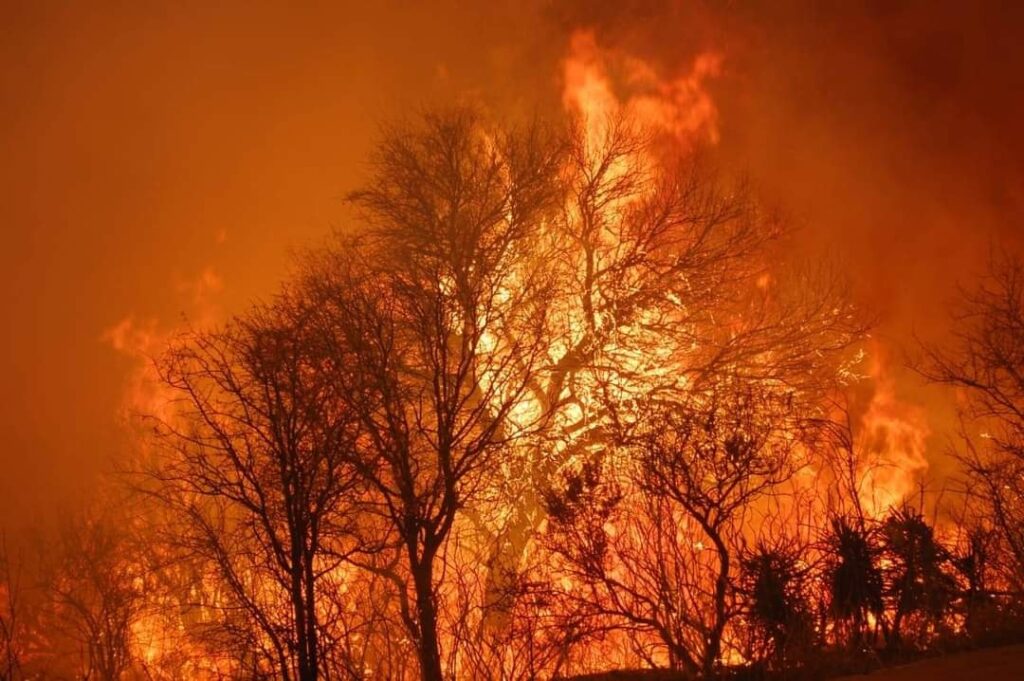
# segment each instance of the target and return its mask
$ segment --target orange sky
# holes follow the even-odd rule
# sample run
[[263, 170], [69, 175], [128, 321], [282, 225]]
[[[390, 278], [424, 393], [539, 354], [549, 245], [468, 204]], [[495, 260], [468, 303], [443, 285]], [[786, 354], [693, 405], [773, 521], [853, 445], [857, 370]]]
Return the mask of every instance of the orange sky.
[[[340, 197], [356, 183], [378, 119], [421, 104], [458, 98], [481, 101], [497, 113], [559, 110], [559, 62], [572, 29], [594, 27], [600, 44], [647, 60], [668, 76], [686, 67], [699, 50], [722, 52], [722, 74], [708, 86], [718, 109], [722, 161], [749, 173], [766, 198], [783, 206], [802, 228], [800, 244], [827, 247], [849, 264], [862, 303], [881, 314], [880, 334], [894, 347], [907, 340], [913, 327], [930, 334], [956, 279], [968, 277], [991, 244], [1017, 243], [1024, 211], [1024, 11], [1006, 3], [869, 2], [863, 3], [774, 2], [478, 3], [451, 2], [331, 3], [301, 10], [254, 3], [94, 3], [0, 2], [0, 270], [4, 327], [0, 349], [0, 472], [0, 521], [14, 526], [85, 485], [123, 443], [117, 412], [133, 361], [112, 348], [104, 333], [123, 321], [166, 326], [197, 310], [195, 282], [206, 276], [203, 305], [229, 312], [272, 290], [286, 270], [290, 250], [321, 238], [343, 219]], [[931, 399], [907, 380], [900, 386], [908, 399]]]

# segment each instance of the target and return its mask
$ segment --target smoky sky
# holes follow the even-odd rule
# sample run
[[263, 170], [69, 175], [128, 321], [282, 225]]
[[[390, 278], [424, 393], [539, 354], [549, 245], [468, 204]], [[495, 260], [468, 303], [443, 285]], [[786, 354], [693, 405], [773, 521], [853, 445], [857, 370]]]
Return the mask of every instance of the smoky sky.
[[[0, 344], [0, 429], [0, 520], [18, 526], [91, 485], [95, 475], [131, 443], [118, 414], [126, 384], [138, 361], [113, 348], [108, 331], [128, 319], [138, 328], [165, 328], [201, 314], [227, 315], [270, 293], [286, 272], [292, 251], [318, 241], [345, 220], [341, 197], [357, 184], [380, 119], [432, 103], [470, 99], [502, 117], [558, 111], [559, 63], [572, 30], [590, 27], [601, 45], [643, 58], [671, 77], [705, 49], [723, 54], [723, 72], [707, 85], [718, 107], [722, 164], [748, 175], [766, 201], [782, 207], [799, 230], [793, 248], [812, 257], [827, 250], [844, 264], [859, 302], [880, 319], [876, 335], [896, 352], [912, 343], [914, 333], [941, 337], [947, 303], [958, 281], [970, 281], [992, 249], [1017, 248], [1024, 211], [1024, 8], [1016, 3], [890, 2], [763, 2], [475, 3], [327, 3], [298, 8], [260, 3], [4, 3], [0, 11], [0, 208], [3, 335]], [[945, 417], [941, 400], [901, 371], [901, 392]]]

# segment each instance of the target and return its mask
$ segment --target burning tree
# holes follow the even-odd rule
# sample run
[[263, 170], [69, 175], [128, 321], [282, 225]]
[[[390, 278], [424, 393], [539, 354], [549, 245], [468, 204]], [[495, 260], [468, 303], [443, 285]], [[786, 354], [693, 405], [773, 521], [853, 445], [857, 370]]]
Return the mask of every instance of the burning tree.
[[[780, 265], [768, 276], [769, 244], [781, 231], [743, 191], [725, 191], [697, 164], [665, 158], [650, 147], [656, 137], [645, 137], [621, 119], [575, 137], [569, 207], [560, 225], [568, 235], [560, 312], [568, 322], [552, 344], [554, 360], [542, 404], [553, 413], [555, 446], [538, 458], [539, 479], [561, 468], [565, 485], [548, 493], [552, 548], [572, 577], [567, 599], [586, 612], [659, 639], [662, 652], [635, 638], [635, 652], [642, 661], [707, 672], [723, 658], [723, 635], [736, 610], [732, 580], [739, 529], [764, 495], [775, 492], [806, 462], [826, 393], [838, 384], [843, 352], [858, 336], [859, 328], [835, 279], [788, 272]], [[597, 464], [608, 481], [590, 480]]]

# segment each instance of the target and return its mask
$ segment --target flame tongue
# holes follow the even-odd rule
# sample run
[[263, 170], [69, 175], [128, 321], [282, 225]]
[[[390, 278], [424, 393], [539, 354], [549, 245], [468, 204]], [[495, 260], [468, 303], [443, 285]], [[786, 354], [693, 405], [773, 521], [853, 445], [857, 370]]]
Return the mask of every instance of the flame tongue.
[[877, 352], [870, 365], [870, 374], [875, 384], [875, 393], [860, 421], [861, 429], [858, 438], [859, 449], [863, 458], [861, 465], [863, 480], [860, 491], [862, 508], [869, 517], [878, 518], [886, 514], [891, 507], [897, 506], [912, 496], [928, 468], [925, 443], [931, 432], [923, 409], [900, 400], [897, 395], [895, 381], [884, 361]]
[[[700, 142], [718, 143], [719, 138], [717, 109], [705, 86], [707, 80], [720, 75], [722, 56], [714, 52], [701, 52], [694, 60], [689, 72], [668, 80], [662, 79], [652, 65], [637, 57], [601, 50], [593, 30], [576, 30], [570, 39], [569, 52], [563, 63], [564, 86], [562, 100], [566, 109], [580, 117], [586, 127], [588, 143], [593, 150], [607, 134], [609, 123], [624, 113], [649, 131], [668, 135], [685, 148]], [[621, 88], [628, 93], [621, 99], [612, 81], [611, 71], [622, 73]]]

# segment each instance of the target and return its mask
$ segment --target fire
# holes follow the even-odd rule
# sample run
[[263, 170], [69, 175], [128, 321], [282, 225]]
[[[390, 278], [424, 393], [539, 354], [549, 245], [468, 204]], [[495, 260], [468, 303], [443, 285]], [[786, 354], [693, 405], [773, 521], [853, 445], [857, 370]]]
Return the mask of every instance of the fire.
[[[438, 54], [408, 44], [409, 18], [380, 20], [395, 33], [383, 58], [357, 40], [353, 50], [277, 49], [269, 59], [296, 52], [303, 62], [269, 70], [228, 59], [279, 79], [211, 98], [225, 88], [180, 78], [122, 104], [132, 87], [88, 87], [109, 48], [79, 64], [45, 63], [43, 82], [24, 100], [80, 136], [54, 166], [36, 141], [65, 149], [61, 135], [33, 134], [22, 177], [37, 184], [51, 165], [69, 190], [58, 220], [26, 212], [26, 225], [82, 222], [87, 237], [107, 206], [175, 230], [124, 251], [144, 260], [198, 257], [188, 224], [223, 224], [202, 196], [215, 187], [261, 198], [259, 182], [281, 188], [282, 205], [321, 194], [310, 178], [340, 166], [346, 185], [352, 165], [304, 158], [311, 138], [323, 159], [367, 141], [355, 77], [345, 97], [309, 107], [337, 65], [392, 75], [410, 48], [422, 64], [395, 80], [403, 97], [487, 84], [452, 99], [490, 105], [442, 107], [385, 126], [335, 242], [309, 245], [275, 295], [222, 314], [215, 301], [225, 285], [212, 266], [165, 288], [184, 320], [138, 309], [116, 310], [98, 340], [123, 358], [120, 416], [132, 425], [132, 449], [115, 462], [132, 490], [96, 485], [87, 495], [110, 510], [118, 543], [98, 554], [39, 543], [51, 569], [29, 591], [29, 634], [56, 650], [87, 636], [36, 625], [70, 618], [67, 604], [44, 604], [47, 589], [86, 594], [70, 576], [84, 573], [127, 602], [114, 632], [89, 633], [131, 666], [110, 678], [417, 678], [568, 678], [612, 668], [667, 667], [693, 679], [756, 673], [782, 677], [820, 652], [904, 651], [988, 624], [1024, 581], [1024, 566], [1011, 573], [996, 541], [1009, 544], [1021, 566], [1019, 465], [1001, 466], [992, 447], [1024, 448], [1024, 425], [1011, 430], [976, 402], [974, 371], [1013, 357], [982, 357], [956, 349], [937, 380], [967, 385], [962, 417], [965, 479], [954, 541], [928, 543], [942, 521], [917, 515], [936, 430], [948, 430], [945, 411], [925, 412], [882, 340], [870, 345], [853, 301], [878, 302], [896, 274], [914, 279], [896, 258], [862, 268], [870, 286], [851, 287], [824, 249], [850, 253], [862, 267], [874, 249], [844, 248], [838, 229], [854, 238], [877, 238], [898, 212], [934, 224], [936, 183], [918, 175], [888, 192], [861, 181], [896, 155], [920, 152], [955, 106], [913, 125], [849, 126], [850, 119], [888, 117], [884, 94], [936, 60], [915, 54], [844, 54], [836, 64], [814, 65], [797, 48], [837, 37], [855, 16], [815, 17], [811, 42], [797, 25], [782, 40], [754, 24], [782, 15], [748, 10], [719, 23], [719, 8], [640, 12], [574, 7], [545, 13], [537, 42], [512, 44], [510, 26], [540, 28], [535, 16], [499, 17], [497, 34], [452, 50], [447, 43], [462, 27], [446, 20], [412, 23]], [[12, 370], [12, 400], [46, 391], [47, 378], [72, 388], [94, 376], [58, 360], [37, 371], [28, 356]], [[77, 413], [50, 399], [25, 425], [70, 433], [38, 450], [75, 448], [89, 431], [64, 422]], [[521, 83], [533, 84], [550, 76], [554, 120], [497, 122], [526, 108]], [[259, 149], [293, 172], [291, 184], [264, 177], [244, 143], [253, 130], [274, 133]], [[883, 338], [909, 328], [925, 307], [894, 300], [880, 312]], [[925, 607], [908, 611], [921, 641], [899, 640], [904, 596], [920, 586]], [[237, 219], [269, 235], [279, 221], [272, 201]], [[58, 491], [78, 469], [44, 466], [12, 458], [12, 475], [60, 472]], [[54, 254], [69, 278], [95, 275], [95, 260]], [[18, 595], [0, 574], [1, 645]], [[807, 239], [784, 216], [790, 198], [816, 229]], [[87, 172], [107, 147], [123, 151], [109, 173]], [[60, 652], [88, 678], [96, 652]], [[995, 395], [997, 413], [1009, 406], [1023, 425], [1024, 397]], [[100, 108], [60, 106], [77, 91], [93, 94]], [[101, 191], [137, 173], [145, 191]], [[828, 78], [849, 84], [836, 113]], [[143, 127], [125, 136], [118, 126], [141, 111]], [[1013, 337], [1021, 326], [998, 318], [993, 332]], [[247, 57], [248, 36], [218, 47]], [[229, 108], [258, 112], [234, 130]], [[48, 242], [28, 238], [30, 255], [49, 255]], [[733, 174], [750, 150], [750, 183]], [[919, 253], [965, 264], [970, 253]], [[913, 550], [924, 569], [898, 574]], [[141, 62], [127, 74], [132, 82], [155, 71]], [[1009, 307], [1024, 298], [1023, 265]], [[249, 273], [249, 285], [273, 284], [262, 270]], [[260, 106], [267, 93], [285, 93], [280, 105]], [[166, 50], [150, 49], [163, 77]], [[952, 509], [928, 498], [937, 519]], [[341, 23], [376, 24], [373, 13]], [[971, 128], [986, 129], [983, 106]]]
[[[636, 128], [635, 133], [666, 136], [668, 146], [685, 152], [698, 143], [718, 143], [717, 110], [705, 84], [720, 73], [722, 58], [716, 51], [699, 53], [688, 72], [665, 79], [653, 65], [636, 56], [603, 48], [592, 30], [573, 31], [562, 66], [563, 84], [562, 101], [566, 111], [582, 125], [586, 181], [612, 186], [632, 171], [640, 180], [608, 201], [594, 218], [594, 225], [580, 226], [583, 217], [572, 203], [565, 208], [576, 230], [586, 231], [595, 244], [590, 263], [574, 262], [570, 276], [584, 282], [587, 268], [614, 269], [633, 245], [621, 230], [625, 212], [648, 198], [650, 173], [659, 160], [649, 156], [650, 149], [640, 148], [616, 155], [604, 156], [621, 120]], [[617, 391], [621, 397], [640, 394], [655, 385], [673, 382], [677, 388], [685, 384], [686, 376], [670, 376], [672, 357], [693, 349], [676, 347], [648, 329], [657, 326], [668, 308], [684, 309], [678, 293], [666, 290], [664, 302], [639, 311], [636, 319], [607, 334], [599, 352], [610, 368], [608, 376], [591, 371], [576, 377], [571, 397], [568, 385], [556, 399], [570, 398], [555, 417], [555, 424], [567, 437], [555, 445], [558, 449], [592, 429], [597, 411], [597, 391]], [[567, 322], [567, 333], [552, 339], [548, 353], [554, 364], [561, 360], [585, 337], [589, 323], [599, 327], [616, 323], [607, 312], [577, 301], [557, 310], [557, 315]], [[595, 291], [583, 292], [583, 296], [602, 297], [603, 287], [619, 283], [594, 281]]]
[[140, 415], [152, 416], [165, 421], [173, 416], [171, 392], [160, 379], [154, 361], [166, 348], [169, 341], [186, 326], [205, 328], [214, 325], [222, 314], [215, 300], [223, 289], [223, 281], [212, 267], [207, 266], [193, 279], [179, 282], [176, 288], [182, 303], [188, 312], [187, 321], [177, 325], [163, 324], [155, 318], [140, 319], [133, 315], [128, 315], [101, 333], [101, 340], [119, 353], [131, 359], [135, 365], [128, 377], [121, 406], [122, 416], [129, 420]]
[[588, 140], [592, 148], [599, 144], [604, 122], [619, 110], [619, 101], [612, 89], [611, 83], [607, 75], [603, 56], [598, 49], [595, 35], [589, 31], [576, 31], [570, 41], [570, 53], [564, 63], [564, 79], [563, 104], [568, 110], [577, 112], [583, 115], [587, 126]]
[[[662, 78], [655, 67], [639, 57], [608, 52], [599, 47], [595, 34], [590, 30], [576, 30], [570, 38], [568, 54], [563, 63], [564, 86], [562, 100], [566, 109], [580, 115], [586, 127], [588, 144], [595, 149], [607, 133], [607, 124], [621, 114], [656, 132], [671, 136], [677, 144], [687, 148], [698, 142], [718, 143], [719, 139], [718, 111], [706, 87], [707, 81], [721, 74], [722, 55], [712, 51], [702, 52], [696, 56], [688, 73], [667, 80]], [[621, 87], [628, 92], [624, 98], [617, 95], [610, 71], [621, 72]]]
[[879, 347], [872, 355], [869, 370], [876, 390], [860, 421], [859, 449], [863, 458], [861, 465], [862, 483], [860, 491], [862, 507], [870, 517], [879, 518], [891, 508], [908, 499], [918, 488], [929, 466], [927, 456], [927, 439], [931, 432], [924, 409], [899, 399], [896, 390], [896, 382], [885, 362], [883, 353]]
[[161, 418], [169, 416], [169, 394], [160, 383], [150, 359], [158, 355], [166, 341], [165, 333], [159, 330], [156, 320], [151, 319], [141, 322], [130, 316], [124, 318], [103, 333], [102, 340], [110, 345], [116, 351], [132, 359], [137, 365], [129, 376], [125, 389], [122, 407], [126, 415], [135, 413], [142, 414], [151, 414]]
[[[174, 391], [162, 381], [156, 362], [175, 336], [186, 327], [208, 328], [217, 322], [221, 314], [216, 298], [223, 288], [223, 282], [212, 267], [206, 267], [193, 279], [180, 282], [176, 288], [182, 303], [189, 312], [188, 320], [177, 324], [166, 325], [155, 318], [141, 319], [130, 314], [103, 332], [101, 340], [132, 361], [133, 367], [126, 378], [119, 415], [130, 425], [137, 426], [139, 417], [152, 418], [168, 423], [175, 418]], [[180, 620], [142, 611], [130, 625], [133, 653], [145, 668], [165, 666], [170, 658], [183, 658], [188, 665], [198, 660], [215, 668], [219, 663], [214, 660], [205, 660], [203, 652], [191, 645]], [[151, 455], [145, 438], [139, 438], [135, 455], [144, 458]], [[213, 678], [221, 675], [194, 668], [189, 672], [193, 678]], [[146, 590], [145, 580], [141, 580], [140, 589]]]
[[[546, 350], [553, 366], [570, 356], [592, 333], [592, 367], [580, 359], [569, 382], [530, 387], [508, 419], [525, 432], [551, 408], [550, 427], [556, 434], [541, 451], [518, 454], [555, 459], [554, 469], [574, 467], [606, 443], [600, 430], [611, 421], [604, 404], [612, 401], [627, 410], [647, 393], [660, 389], [684, 392], [690, 387], [682, 371], [675, 371], [679, 358], [700, 351], [695, 340], [668, 339], [659, 329], [663, 321], [685, 308], [684, 295], [668, 290], [656, 301], [645, 299], [625, 322], [594, 304], [606, 282], [597, 279], [581, 299], [551, 301], [551, 307], [561, 327]], [[607, 141], [618, 118], [634, 121], [642, 130], [665, 138], [674, 149], [685, 152], [699, 145], [719, 143], [718, 112], [707, 85], [722, 72], [723, 55], [710, 51], [697, 54], [687, 72], [665, 79], [653, 65], [637, 57], [601, 49], [593, 31], [581, 30], [572, 34], [563, 64], [563, 105], [582, 125], [585, 165], [598, 164], [594, 157]], [[876, 519], [908, 497], [929, 465], [925, 456], [929, 428], [923, 411], [898, 399], [895, 381], [878, 352], [869, 368], [876, 390], [860, 421], [857, 450], [862, 452], [860, 501], [867, 514]], [[448, 550], [452, 560], [476, 566], [463, 571], [474, 576], [478, 583], [462, 588], [480, 591], [473, 596], [486, 601], [492, 564], [487, 541], [501, 535], [517, 522], [537, 526], [510, 530], [528, 536], [545, 522], [537, 500], [531, 500], [535, 507], [517, 515], [511, 506], [473, 509], [474, 518], [457, 521], [456, 535], [471, 539]], [[116, 349], [140, 360], [140, 367], [129, 386], [128, 403], [134, 410], [164, 418], [174, 417], [149, 360], [173, 333], [152, 322], [141, 324], [129, 317], [110, 329], [104, 338]], [[648, 183], [642, 182], [602, 208], [607, 214], [597, 216], [590, 263], [572, 253], [559, 265], [565, 278], [585, 282], [591, 270], [608, 271], [631, 246], [621, 230], [621, 213], [647, 198]], [[157, 622], [142, 619], [134, 625], [140, 659], [152, 663], [168, 651]], [[202, 325], [217, 317], [208, 307], [208, 296], [221, 288], [220, 280], [208, 269], [188, 288]], [[679, 522], [677, 539], [692, 554], [695, 570], [714, 558], [714, 546], [684, 522]], [[613, 183], [631, 169], [645, 173], [659, 161], [637, 152], [614, 159], [603, 181]], [[607, 521], [602, 532], [645, 550], [648, 538], [636, 528]], [[624, 652], [617, 659], [596, 648], [581, 652], [598, 667], [631, 662]], [[568, 593], [586, 588], [550, 565], [546, 576]], [[357, 582], [344, 567], [328, 571], [331, 580], [343, 595]], [[521, 485], [522, 471], [502, 462], [499, 468], [502, 485]], [[747, 660], [736, 648], [727, 645], [718, 654], [720, 663], [739, 664]], [[517, 569], [533, 548], [530, 539], [520, 540], [510, 565]], [[480, 353], [501, 353], [501, 340], [489, 332], [481, 340]], [[772, 272], [762, 272], [752, 283], [765, 296], [776, 283]], [[718, 323], [734, 335], [744, 332], [742, 320], [723, 316]], [[569, 223], [584, 219], [575, 205], [565, 207]], [[628, 264], [624, 280], [611, 283], [625, 288], [633, 285]], [[628, 579], [624, 565], [611, 568], [616, 578]], [[484, 373], [479, 379], [485, 385], [497, 379]], [[443, 593], [452, 602], [461, 594]]]

